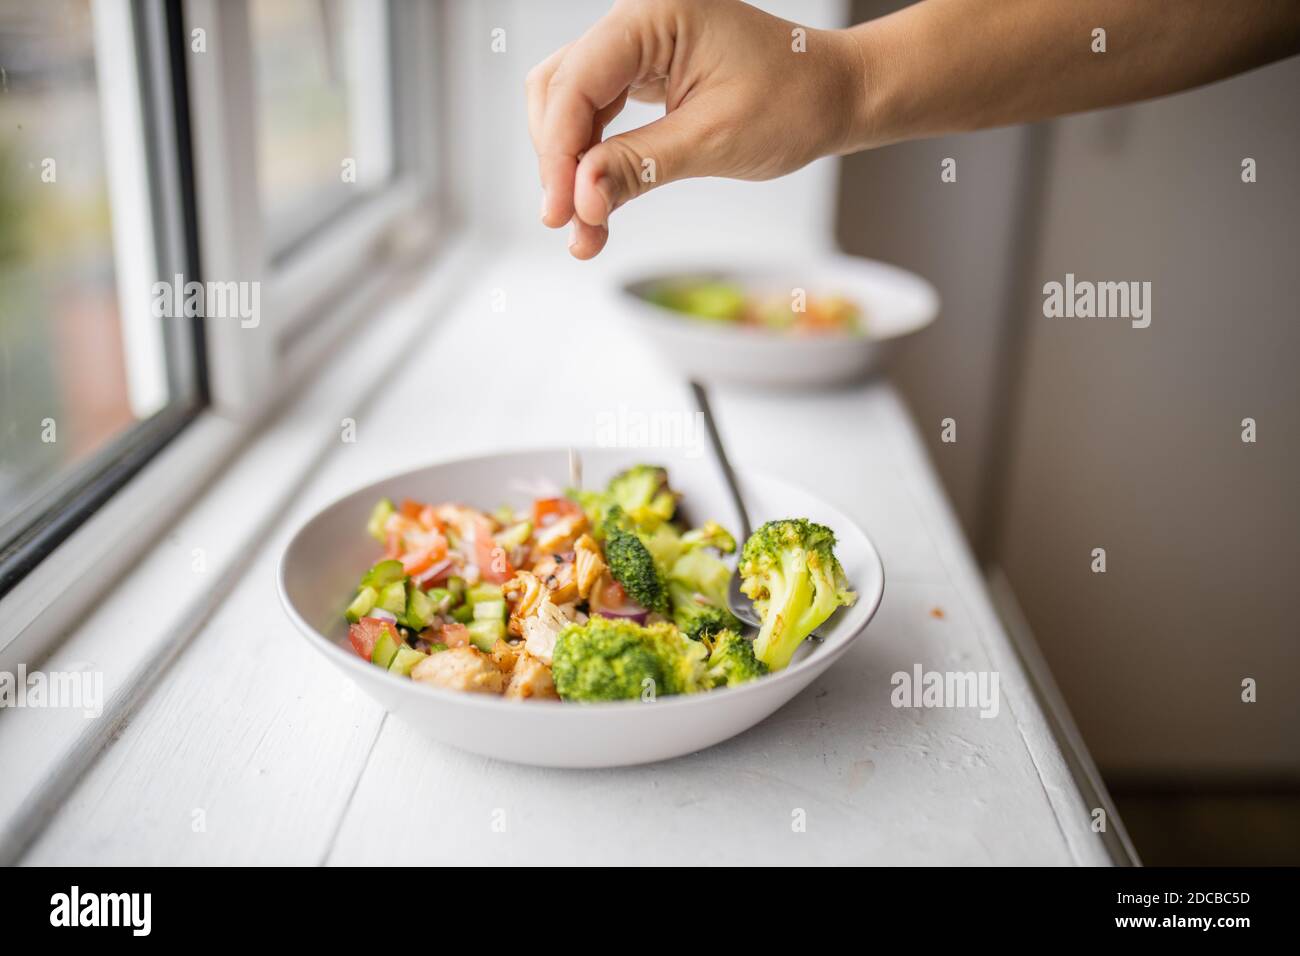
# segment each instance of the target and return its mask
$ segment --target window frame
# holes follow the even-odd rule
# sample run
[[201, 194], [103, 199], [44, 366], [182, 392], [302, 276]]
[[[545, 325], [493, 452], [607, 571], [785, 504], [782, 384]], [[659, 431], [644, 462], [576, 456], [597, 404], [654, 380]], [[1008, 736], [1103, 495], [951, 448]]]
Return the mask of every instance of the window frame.
[[[165, 321], [163, 331], [169, 391], [173, 396], [160, 411], [138, 422], [86, 458], [53, 477], [19, 507], [37, 517], [12, 519], [0, 527], [0, 600], [16, 589], [26, 576], [96, 512], [188, 424], [196, 418], [207, 399], [203, 355], [203, 327], [197, 318]], [[142, 169], [130, 168], [128, 175], [140, 177], [148, 198], [149, 242], [158, 271], [190, 270], [196, 262], [188, 239], [186, 165], [188, 158], [162, 146], [178, 141], [178, 131], [186, 122], [183, 109], [176, 108], [185, 92], [185, 75], [171, 70], [173, 28], [166, 8], [133, 0], [108, 0], [95, 15], [111, 18], [112, 28], [130, 31], [143, 143]], [[5, 629], [0, 626], [0, 650], [5, 646]]]
[[[441, 233], [437, 121], [441, 5], [410, 0], [388, 0], [394, 113], [394, 175], [386, 184], [352, 203], [283, 261], [273, 261], [263, 234], [256, 180], [248, 0], [109, 0], [129, 8], [134, 25], [142, 104], [148, 111], [150, 161], [162, 163], [151, 177], [153, 224], [160, 258], [190, 279], [262, 281], [260, 329], [240, 329], [237, 321], [198, 317], [185, 321], [183, 334], [167, 333], [168, 367], [193, 370], [194, 402], [170, 406], [128, 432], [31, 507], [42, 512], [0, 556], [0, 670], [38, 663], [76, 624], [88, 603], [130, 569], [133, 560], [293, 389], [297, 389], [348, 330], [364, 321], [367, 303], [448, 237]], [[207, 52], [191, 51], [192, 29], [207, 29]]]
[[[239, 420], [253, 420], [282, 387], [308, 369], [337, 338], [343, 320], [332, 321], [348, 310], [331, 308], [346, 290], [356, 289], [359, 275], [386, 271], [376, 266], [391, 248], [403, 250], [390, 272], [399, 272], [403, 262], [430, 249], [438, 234], [436, 56], [437, 5], [416, 0], [388, 0], [392, 108], [403, 122], [393, 122], [394, 174], [386, 183], [342, 206], [322, 225], [278, 255], [264, 227], [257, 176], [257, 132], [253, 48], [248, 0], [184, 0], [186, 35], [199, 28], [208, 31], [208, 53], [191, 56], [191, 92], [196, 152], [205, 159], [195, 170], [204, 275], [216, 281], [241, 280], [261, 283], [261, 325], [252, 330], [226, 320], [209, 318], [206, 324], [210, 393], [218, 410]], [[416, 42], [422, 35], [431, 41], [422, 48]]]

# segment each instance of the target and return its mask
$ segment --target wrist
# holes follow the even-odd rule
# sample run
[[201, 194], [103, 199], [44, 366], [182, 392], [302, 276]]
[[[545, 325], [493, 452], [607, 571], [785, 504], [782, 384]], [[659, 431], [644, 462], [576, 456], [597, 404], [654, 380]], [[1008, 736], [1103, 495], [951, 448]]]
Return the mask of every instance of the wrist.
[[849, 153], [885, 145], [900, 137], [889, 132], [886, 107], [886, 76], [887, 58], [879, 43], [879, 32], [873, 23], [867, 23], [835, 32], [840, 35], [846, 80], [844, 87], [848, 99], [846, 127], [840, 153]]

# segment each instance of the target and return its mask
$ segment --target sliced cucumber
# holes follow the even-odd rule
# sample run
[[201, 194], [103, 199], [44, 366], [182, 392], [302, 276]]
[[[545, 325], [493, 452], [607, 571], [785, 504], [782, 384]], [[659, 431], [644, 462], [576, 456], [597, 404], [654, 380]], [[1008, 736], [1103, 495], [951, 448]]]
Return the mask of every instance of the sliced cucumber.
[[501, 620], [475, 620], [468, 625], [471, 643], [481, 651], [488, 654], [498, 639], [504, 639], [506, 632], [505, 623]]
[[480, 584], [468, 589], [466, 593], [466, 602], [472, 605], [487, 601], [495, 601], [503, 599], [503, 593], [500, 586], [492, 584]]
[[524, 520], [510, 526], [495, 536], [494, 540], [498, 545], [507, 550], [512, 549], [527, 542], [532, 535], [533, 527], [531, 520]]
[[394, 658], [398, 654], [400, 647], [405, 646], [386, 628], [376, 640], [372, 652], [371, 662], [383, 668], [388, 668]]
[[393, 673], [397, 673], [403, 676], [409, 676], [412, 669], [421, 661], [429, 656], [409, 647], [404, 646], [398, 648], [387, 669]]
[[451, 607], [453, 603], [453, 596], [451, 591], [445, 588], [433, 588], [425, 592], [432, 603], [436, 613], [446, 613]]
[[364, 587], [357, 595], [345, 612], [346, 619], [350, 622], [355, 623], [368, 614], [374, 607], [379, 597], [378, 591], [371, 587]]
[[404, 615], [404, 622], [406, 626], [416, 631], [422, 630], [430, 625], [438, 611], [437, 605], [430, 596], [413, 583], [409, 583]]
[[379, 592], [378, 606], [400, 618], [405, 615], [407, 602], [406, 587], [402, 581], [395, 581], [386, 585]]
[[473, 605], [473, 620], [485, 620], [504, 621], [506, 617], [506, 602], [502, 599], [492, 601], [483, 601]]
[[451, 616], [454, 621], [464, 624], [470, 623], [473, 619], [473, 606], [469, 604], [463, 604], [451, 611]]
[[466, 581], [462, 577], [452, 576], [446, 581], [446, 586], [452, 595], [452, 606], [454, 606], [463, 600], [467, 589]]
[[367, 530], [370, 535], [380, 542], [384, 542], [386, 538], [385, 526], [388, 518], [394, 513], [395, 509], [393, 502], [387, 498], [382, 498], [373, 508], [367, 523]]
[[374, 565], [363, 577], [360, 583], [361, 588], [370, 587], [381, 590], [394, 582], [399, 582], [404, 579], [405, 575], [401, 562], [397, 560], [385, 560]]

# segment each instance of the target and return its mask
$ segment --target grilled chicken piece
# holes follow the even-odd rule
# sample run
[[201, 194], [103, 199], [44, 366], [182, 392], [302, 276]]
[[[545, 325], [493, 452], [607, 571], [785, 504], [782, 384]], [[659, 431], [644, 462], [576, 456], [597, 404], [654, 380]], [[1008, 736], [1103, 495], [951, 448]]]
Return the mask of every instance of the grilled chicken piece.
[[552, 553], [572, 550], [576, 539], [587, 530], [588, 524], [585, 514], [579, 512], [563, 516], [545, 527], [536, 528], [534, 535], [536, 547], [539, 552]]
[[550, 669], [546, 664], [526, 652], [519, 655], [504, 694], [507, 699], [524, 700], [530, 699], [545, 700], [559, 700]]
[[522, 644], [512, 644], [503, 639], [498, 638], [493, 647], [490, 655], [492, 660], [503, 673], [508, 674], [515, 668], [516, 663], [523, 651]]
[[519, 570], [513, 579], [503, 586], [503, 593], [511, 605], [508, 629], [510, 633], [520, 637], [524, 636], [523, 621], [536, 614], [540, 605], [547, 595], [546, 589], [532, 572]]
[[505, 684], [505, 676], [493, 661], [472, 646], [463, 646], [435, 653], [414, 667], [410, 675], [412, 680], [458, 691], [500, 694]]
[[575, 542], [574, 577], [580, 599], [587, 599], [607, 567], [603, 559], [603, 555], [598, 545], [590, 535], [584, 534]]
[[576, 578], [575, 554], [571, 551], [547, 555], [533, 565], [532, 572], [548, 591], [550, 600], [556, 605], [569, 603], [578, 599], [579, 590]]

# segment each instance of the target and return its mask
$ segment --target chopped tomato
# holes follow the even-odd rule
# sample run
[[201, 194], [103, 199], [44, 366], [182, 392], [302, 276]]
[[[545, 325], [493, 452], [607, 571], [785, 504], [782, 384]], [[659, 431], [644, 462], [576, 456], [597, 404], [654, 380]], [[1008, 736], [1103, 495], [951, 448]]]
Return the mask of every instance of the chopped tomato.
[[628, 601], [626, 593], [622, 586], [616, 581], [610, 580], [604, 586], [601, 592], [601, 601], [605, 606], [617, 608], [626, 605]]
[[492, 522], [485, 517], [480, 515], [475, 517], [475, 553], [481, 579], [489, 583], [502, 584], [514, 577], [514, 570], [505, 549], [497, 545], [492, 535]]
[[470, 633], [467, 625], [457, 622], [449, 622], [443, 626], [441, 634], [441, 641], [449, 648], [465, 646], [470, 643]]
[[385, 559], [394, 559], [401, 556], [403, 549], [402, 536], [400, 532], [394, 529], [390, 529], [386, 531], [385, 547]]
[[421, 510], [417, 518], [420, 524], [427, 530], [435, 530], [442, 532], [444, 529], [443, 523], [438, 519], [437, 510], [431, 505], [426, 505]]
[[371, 660], [375, 643], [379, 637], [384, 631], [388, 631], [395, 640], [400, 640], [398, 633], [393, 622], [384, 619], [369, 617], [365, 617], [349, 626], [349, 640], [355, 652], [361, 657], [367, 661]]
[[409, 519], [417, 520], [425, 505], [408, 498], [402, 501], [399, 510], [400, 514]]
[[423, 538], [427, 543], [425, 547], [418, 550], [409, 551], [400, 558], [406, 575], [420, 575], [446, 556], [448, 549], [447, 539], [442, 535], [436, 532], [431, 532]]
[[565, 497], [536, 499], [533, 504], [533, 523], [535, 528], [544, 528], [566, 516], [582, 514], [582, 510], [578, 504]]

